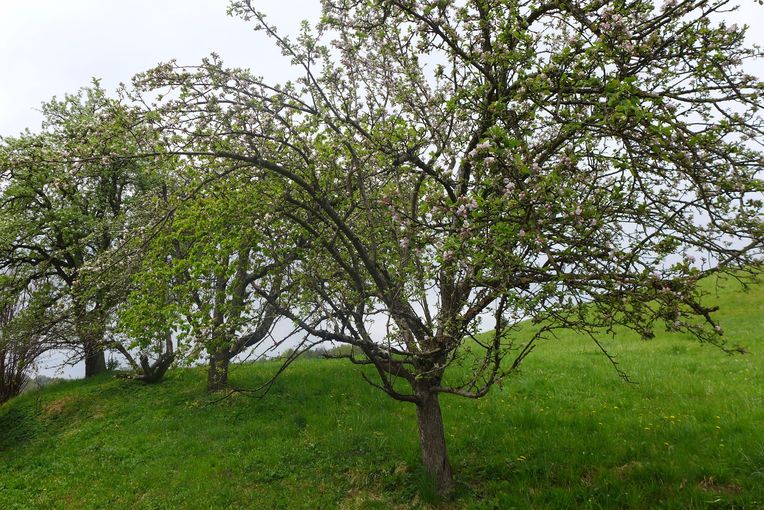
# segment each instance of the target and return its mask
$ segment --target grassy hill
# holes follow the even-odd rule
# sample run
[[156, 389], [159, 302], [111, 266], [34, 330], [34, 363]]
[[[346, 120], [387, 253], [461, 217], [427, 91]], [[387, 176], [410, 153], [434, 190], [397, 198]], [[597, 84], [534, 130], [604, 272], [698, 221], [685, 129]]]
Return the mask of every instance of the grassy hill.
[[[195, 369], [173, 371], [162, 385], [150, 386], [109, 376], [57, 384], [24, 395], [0, 407], [0, 509], [41, 508], [403, 508], [427, 506], [435, 501], [419, 466], [414, 407], [393, 401], [361, 381], [357, 368], [341, 362], [308, 360], [293, 365], [263, 400], [240, 393], [216, 403], [204, 391], [204, 373]], [[743, 294], [733, 285], [718, 293], [721, 322], [732, 344], [745, 344], [751, 354], [729, 356], [677, 334], [666, 334], [646, 343], [625, 332], [607, 343], [636, 384], [625, 384], [591, 342], [569, 335], [541, 344], [514, 378], [479, 402], [445, 396], [442, 400], [451, 458], [459, 484], [455, 500], [442, 506], [460, 508], [764, 508], [764, 286]], [[232, 384], [251, 388], [266, 379], [277, 367], [268, 363], [233, 367]]]

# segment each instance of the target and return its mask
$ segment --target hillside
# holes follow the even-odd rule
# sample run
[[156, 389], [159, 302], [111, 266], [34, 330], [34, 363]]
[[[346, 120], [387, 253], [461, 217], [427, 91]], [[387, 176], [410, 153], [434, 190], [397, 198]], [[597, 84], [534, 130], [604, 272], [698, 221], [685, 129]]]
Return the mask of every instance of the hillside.
[[[174, 370], [160, 386], [150, 386], [106, 376], [91, 380], [60, 383], [23, 395], [0, 408], [0, 509], [43, 508], [402, 508], [426, 506], [434, 500], [419, 467], [414, 407], [394, 401], [362, 382], [357, 368], [338, 361], [305, 360], [294, 365], [262, 400], [241, 392], [219, 402], [204, 393], [204, 374], [198, 369]], [[593, 343], [569, 334], [540, 345], [514, 377], [481, 401], [444, 397], [443, 404], [450, 454], [459, 486], [452, 508], [649, 508], [764, 507], [764, 308], [764, 286], [743, 294], [734, 284], [718, 293], [721, 322], [731, 343], [746, 346], [750, 354], [730, 356], [676, 334], [664, 334], [646, 343], [625, 332], [607, 343], [636, 384], [623, 383]], [[273, 363], [232, 367], [232, 385], [253, 388], [277, 368]]]

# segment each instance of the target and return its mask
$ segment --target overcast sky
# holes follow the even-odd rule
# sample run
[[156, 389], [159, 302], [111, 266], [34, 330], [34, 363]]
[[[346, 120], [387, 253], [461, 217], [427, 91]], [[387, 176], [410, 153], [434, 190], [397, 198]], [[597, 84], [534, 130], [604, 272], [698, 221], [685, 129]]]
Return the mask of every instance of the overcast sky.
[[[195, 64], [214, 51], [230, 66], [247, 67], [271, 81], [282, 81], [293, 76], [286, 61], [262, 33], [254, 33], [250, 24], [226, 15], [227, 0], [0, 0], [0, 135], [14, 135], [26, 128], [38, 129], [41, 118], [36, 110], [42, 102], [87, 85], [93, 77], [101, 78], [105, 88], [111, 91], [121, 82], [127, 82], [136, 73], [173, 58], [181, 64]], [[319, 0], [255, 0], [260, 9], [268, 13], [270, 21], [280, 27], [281, 33], [294, 33], [303, 19], [316, 21], [319, 14]], [[751, 24], [750, 42], [764, 45], [764, 7], [758, 5], [756, 0], [741, 0], [742, 6], [739, 12], [729, 15], [730, 23]], [[764, 63], [760, 63], [750, 73], [764, 77]], [[66, 370], [66, 375], [79, 377], [82, 367]]]
[[[37, 128], [41, 118], [35, 110], [42, 102], [87, 85], [92, 77], [102, 78], [106, 90], [112, 90], [121, 82], [126, 82], [136, 73], [173, 58], [182, 64], [194, 64], [214, 51], [221, 55], [227, 64], [249, 68], [271, 79], [280, 80], [289, 75], [289, 66], [262, 34], [253, 32], [250, 24], [226, 15], [228, 0], [0, 0], [0, 135], [16, 134], [26, 127]], [[287, 32], [294, 32], [302, 19], [317, 20], [319, 13], [319, 0], [257, 0], [261, 9], [269, 14], [269, 19]]]
[[[253, 32], [250, 24], [225, 15], [228, 0], [0, 0], [0, 135], [13, 135], [26, 127], [37, 128], [41, 119], [35, 108], [53, 96], [75, 91], [95, 77], [102, 78], [106, 90], [112, 90], [121, 82], [159, 62], [175, 58], [182, 64], [194, 64], [214, 50], [230, 65], [248, 67], [267, 78], [281, 81], [291, 73], [284, 59], [263, 34]], [[319, 13], [319, 0], [256, 0], [261, 10], [269, 14], [269, 19], [288, 33], [295, 31], [302, 19], [316, 20]], [[742, 0], [741, 11], [730, 16], [733, 22], [751, 24], [750, 40], [764, 45], [764, 9], [754, 0]], [[762, 75], [764, 64], [751, 71]]]

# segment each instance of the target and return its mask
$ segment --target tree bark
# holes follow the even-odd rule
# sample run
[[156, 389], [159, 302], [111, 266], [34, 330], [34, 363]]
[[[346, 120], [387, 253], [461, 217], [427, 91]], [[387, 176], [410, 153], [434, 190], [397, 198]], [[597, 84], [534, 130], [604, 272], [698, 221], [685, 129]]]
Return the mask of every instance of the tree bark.
[[210, 392], [218, 391], [223, 389], [227, 386], [229, 361], [228, 353], [222, 353], [220, 354], [214, 354], [210, 355], [209, 362], [208, 375], [207, 390]]
[[417, 419], [420, 441], [420, 447], [423, 465], [428, 474], [432, 476], [439, 496], [446, 496], [454, 489], [454, 483], [446, 446], [444, 429], [438, 394], [429, 391], [419, 392], [420, 400], [417, 404]]
[[104, 350], [98, 343], [92, 342], [84, 342], [85, 356], [85, 377], [88, 378], [106, 371], [106, 364]]
[[75, 299], [75, 320], [74, 324], [76, 333], [84, 351], [85, 371], [85, 377], [88, 378], [106, 372], [106, 363], [104, 349], [104, 339], [105, 323], [102, 319], [99, 308], [88, 312], [87, 307], [80, 299]]
[[149, 360], [148, 356], [141, 356], [141, 366], [144, 374], [139, 379], [145, 382], [151, 384], [157, 383], [161, 381], [167, 371], [173, 363], [175, 356], [173, 352], [165, 352], [159, 356], [155, 363], [152, 364]]

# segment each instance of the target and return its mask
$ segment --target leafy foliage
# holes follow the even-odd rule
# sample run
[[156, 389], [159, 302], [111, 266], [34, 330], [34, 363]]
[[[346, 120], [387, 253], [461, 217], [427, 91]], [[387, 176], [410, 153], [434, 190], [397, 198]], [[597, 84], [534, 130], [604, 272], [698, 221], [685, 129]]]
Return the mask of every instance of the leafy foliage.
[[[136, 228], [134, 210], [158, 182], [155, 160], [134, 157], [155, 150], [156, 138], [149, 128], [117, 100], [108, 98], [96, 81], [93, 86], [61, 100], [53, 100], [43, 105], [43, 131], [36, 134], [26, 132], [15, 138], [4, 138], [0, 147], [0, 168], [4, 181], [0, 206], [0, 258], [4, 270], [34, 287], [38, 295], [45, 289], [46, 306], [50, 309], [50, 323], [61, 331], [61, 344], [79, 345], [84, 353], [88, 376], [104, 369], [103, 346], [111, 310], [121, 300], [124, 287], [115, 279], [104, 285], [102, 280], [109, 269], [105, 256], [123, 243], [131, 230]], [[70, 332], [63, 332], [67, 324]]]
[[[568, 327], [591, 334], [625, 325], [648, 339], [659, 322], [721, 347], [720, 330], [696, 285], [700, 278], [714, 272], [758, 271], [762, 252], [761, 107], [764, 84], [743, 72], [742, 63], [760, 54], [743, 46], [745, 29], [713, 21], [727, 1], [648, 2], [552, 2], [367, 0], [362, 2], [324, 1], [322, 22], [313, 30], [306, 23], [298, 39], [283, 38], [249, 0], [232, 2], [231, 11], [266, 32], [303, 73], [297, 82], [272, 86], [242, 69], [226, 69], [216, 55], [191, 69], [164, 64], [135, 78], [138, 88], [166, 97], [156, 109], [173, 113], [156, 121], [177, 153], [245, 166], [251, 179], [275, 179], [281, 192], [263, 196], [286, 222], [284, 227], [309, 240], [289, 274], [298, 306], [273, 305], [314, 337], [355, 346], [351, 361], [376, 367], [379, 387], [395, 398], [417, 404], [423, 459], [442, 493], [452, 487], [437, 400], [442, 392], [479, 398], [516, 368], [542, 336]], [[478, 332], [485, 317], [492, 317], [493, 338], [475, 341], [483, 355], [467, 356], [461, 346]], [[515, 333], [513, 325], [523, 318], [542, 324], [532, 335]], [[453, 364], [470, 367], [463, 378], [444, 377]], [[371, 327], [378, 316], [387, 324], [383, 331]]]
[[[268, 289], [268, 295], [275, 298], [281, 294], [282, 276], [274, 269], [283, 269], [293, 244], [272, 226], [276, 221], [258, 198], [257, 188], [260, 184], [244, 178], [222, 178], [199, 188], [193, 184], [199, 173], [192, 165], [176, 167], [175, 179], [184, 179], [187, 187], [178, 189], [182, 196], [169, 197], [169, 201], [176, 201], [167, 214], [161, 228], [147, 245], [139, 270], [133, 274], [131, 292], [120, 311], [120, 328], [138, 347], [147, 348], [158, 338], [173, 336], [178, 344], [178, 359], [186, 363], [195, 363], [205, 351], [210, 359], [210, 389], [220, 389], [225, 383], [228, 362], [231, 358], [267, 339], [277, 319], [276, 311], [251, 290], [254, 284]], [[184, 190], [197, 189], [190, 197]]]

